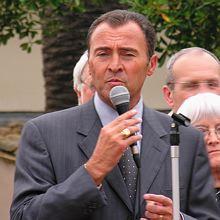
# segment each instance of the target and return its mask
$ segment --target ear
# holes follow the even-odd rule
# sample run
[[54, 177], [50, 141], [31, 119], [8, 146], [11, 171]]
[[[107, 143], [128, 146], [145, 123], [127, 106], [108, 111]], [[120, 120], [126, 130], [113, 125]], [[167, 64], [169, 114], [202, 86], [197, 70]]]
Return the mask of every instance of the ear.
[[150, 76], [154, 73], [155, 68], [156, 69], [158, 61], [158, 58], [156, 54], [154, 54], [150, 59], [149, 63], [148, 64], [147, 74], [145, 75]]
[[173, 97], [173, 93], [170, 88], [166, 85], [164, 85], [162, 89], [164, 98], [169, 106], [169, 107], [173, 108], [174, 104]]
[[78, 101], [79, 105], [81, 101], [80, 102], [81, 98], [81, 91], [76, 88], [78, 87], [74, 87], [74, 91], [76, 92], [78, 99]]

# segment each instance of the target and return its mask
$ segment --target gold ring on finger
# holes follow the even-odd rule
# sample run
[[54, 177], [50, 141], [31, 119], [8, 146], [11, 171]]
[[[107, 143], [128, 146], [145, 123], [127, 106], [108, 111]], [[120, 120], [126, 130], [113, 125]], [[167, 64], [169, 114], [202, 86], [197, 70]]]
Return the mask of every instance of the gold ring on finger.
[[122, 130], [121, 133], [124, 137], [124, 138], [128, 138], [131, 134], [131, 131], [127, 128], [126, 128]]

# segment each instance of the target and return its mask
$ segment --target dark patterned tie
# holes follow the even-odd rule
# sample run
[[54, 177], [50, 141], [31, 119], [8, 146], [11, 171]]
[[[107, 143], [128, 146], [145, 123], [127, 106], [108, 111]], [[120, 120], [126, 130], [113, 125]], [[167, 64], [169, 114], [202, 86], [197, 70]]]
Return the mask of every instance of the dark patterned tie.
[[134, 207], [135, 203], [136, 192], [137, 178], [137, 168], [135, 162], [134, 162], [130, 147], [124, 152], [119, 162], [119, 166], [124, 180], [126, 184], [128, 190], [129, 196]]

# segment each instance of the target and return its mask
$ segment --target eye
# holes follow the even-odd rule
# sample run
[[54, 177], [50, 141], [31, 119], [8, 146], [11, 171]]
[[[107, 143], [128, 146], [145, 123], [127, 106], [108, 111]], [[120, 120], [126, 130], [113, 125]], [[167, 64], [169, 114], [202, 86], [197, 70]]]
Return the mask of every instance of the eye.
[[183, 82], [183, 87], [187, 89], [193, 89], [198, 87], [199, 85], [199, 83], [195, 82], [185, 82], [184, 84]]
[[135, 55], [131, 53], [127, 53], [124, 55], [129, 56], [133, 56]]
[[208, 81], [207, 83], [208, 87], [213, 88], [218, 88], [220, 85], [220, 83], [217, 81]]
[[99, 49], [95, 52], [95, 56], [98, 57], [104, 57], [109, 55], [110, 54], [110, 50], [106, 48], [101, 48]]
[[196, 126], [195, 125], [196, 128], [205, 134], [208, 132], [208, 129], [204, 127]]
[[216, 130], [216, 131], [220, 136], [220, 126], [217, 126], [215, 130]]
[[137, 56], [136, 55], [136, 51], [132, 49], [123, 49], [120, 51], [120, 55], [126, 58], [129, 58]]
[[105, 52], [101, 52], [97, 53], [97, 56], [102, 57], [103, 56], [107, 56], [107, 53]]

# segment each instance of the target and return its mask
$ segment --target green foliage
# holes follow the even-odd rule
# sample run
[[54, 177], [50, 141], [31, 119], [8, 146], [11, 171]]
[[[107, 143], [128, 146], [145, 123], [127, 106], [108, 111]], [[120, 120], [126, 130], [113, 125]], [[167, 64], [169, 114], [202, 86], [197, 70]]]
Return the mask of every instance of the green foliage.
[[[152, 23], [155, 24], [155, 28], [158, 34], [158, 42], [156, 50], [160, 53], [160, 64], [162, 65], [167, 57], [184, 47], [199, 46], [211, 51], [219, 57], [220, 55], [220, 39], [219, 35], [220, 13], [220, 2], [215, 0], [130, 0], [114, 0], [126, 5], [132, 10], [142, 13], [147, 16]], [[47, 33], [43, 34], [53, 34], [61, 25], [59, 19], [47, 19], [47, 17], [51, 15], [62, 15], [69, 10], [83, 13], [86, 9], [86, 0], [0, 0], [0, 45], [7, 44], [8, 40], [16, 35], [25, 42], [21, 44], [21, 48], [29, 52], [31, 51], [32, 45], [41, 43], [40, 34], [42, 21], [47, 21]], [[100, 4], [105, 2], [105, 0], [90, 0], [94, 3]], [[48, 15], [48, 9], [50, 13]]]
[[169, 56], [181, 49], [187, 47], [197, 46], [205, 48], [214, 53], [219, 57], [220, 55], [220, 33], [219, 29], [220, 19], [220, 2], [215, 0], [147, 0], [121, 0], [121, 2], [128, 5], [131, 9], [131, 10], [139, 12], [147, 16], [152, 23], [153, 23], [158, 34], [158, 44], [156, 49], [160, 54], [160, 64], [163, 64], [167, 56]]
[[[16, 36], [25, 41], [25, 42], [20, 45], [22, 49], [28, 51], [26, 52], [31, 52], [32, 45], [41, 43], [40, 35], [42, 22], [46, 20], [48, 21], [47, 17], [48, 15], [48, 9], [50, 12], [50, 14], [57, 15], [61, 15], [61, 12], [66, 11], [61, 8], [67, 8], [73, 11], [78, 11], [83, 12], [84, 8], [83, 3], [79, 0], [0, 0], [0, 45], [3, 45], [7, 44], [8, 40]], [[60, 25], [57, 20], [52, 20], [47, 24], [48, 30], [48, 34], [54, 33]]]

